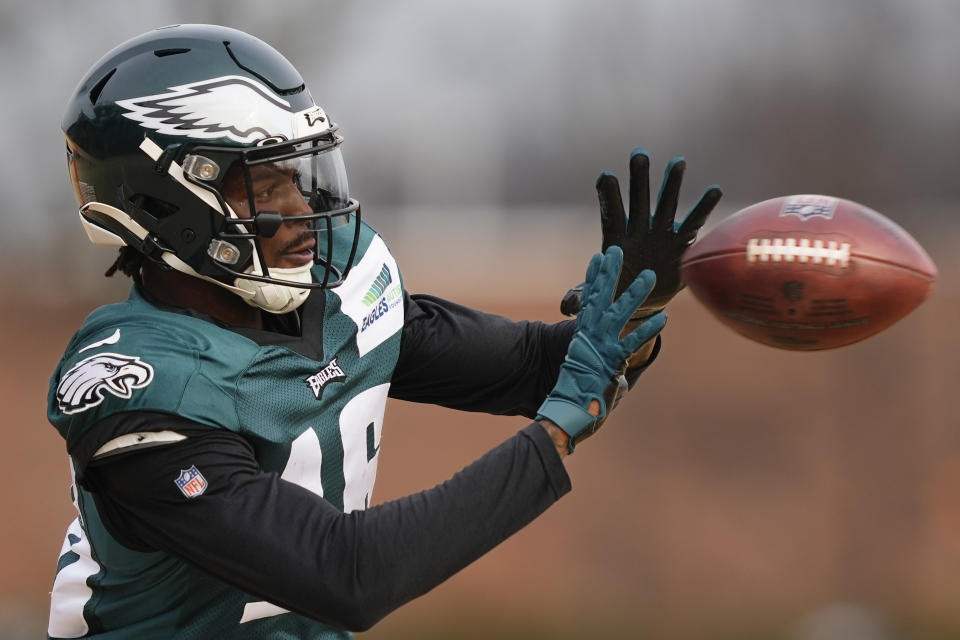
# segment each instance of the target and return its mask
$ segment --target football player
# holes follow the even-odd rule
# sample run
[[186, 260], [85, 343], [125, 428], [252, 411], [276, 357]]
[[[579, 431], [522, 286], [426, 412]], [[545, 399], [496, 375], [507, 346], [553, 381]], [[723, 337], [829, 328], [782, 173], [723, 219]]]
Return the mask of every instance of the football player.
[[[369, 627], [395, 608], [431, 589], [534, 519], [571, 488], [562, 460], [604, 421], [620, 395], [655, 357], [666, 304], [679, 288], [676, 263], [720, 195], [712, 187], [681, 225], [672, 222], [683, 162], [672, 163], [655, 214], [649, 217], [646, 154], [636, 151], [631, 162], [631, 214], [627, 222], [615, 177], [600, 176], [605, 251], [592, 259], [584, 284], [569, 293], [563, 307], [577, 318], [556, 324], [514, 322], [406, 290], [398, 266], [383, 240], [361, 220], [360, 206], [349, 194], [337, 128], [315, 103], [298, 72], [279, 52], [248, 34], [216, 25], [181, 25], [151, 31], [116, 47], [90, 69], [70, 99], [63, 121], [69, 171], [83, 226], [92, 243], [120, 248], [109, 275], [119, 270], [134, 280], [128, 300], [96, 309], [71, 340], [51, 380], [47, 415], [67, 443], [78, 518], [68, 527], [53, 588], [48, 632], [52, 638], [339, 638]], [[392, 502], [370, 507], [387, 396], [466, 410], [525, 416], [533, 422], [441, 485]]]

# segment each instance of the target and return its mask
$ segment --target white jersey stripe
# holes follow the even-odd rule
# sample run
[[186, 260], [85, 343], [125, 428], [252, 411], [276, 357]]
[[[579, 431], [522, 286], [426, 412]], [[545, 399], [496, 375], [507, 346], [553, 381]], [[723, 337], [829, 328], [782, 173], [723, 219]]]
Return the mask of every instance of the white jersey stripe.
[[[90, 546], [78, 516], [69, 526], [59, 557], [69, 552], [75, 553], [79, 558], [66, 566], [57, 573], [51, 594], [51, 603], [48, 627], [48, 633], [51, 637], [70, 638], [82, 637], [88, 633], [89, 629], [83, 614], [85, 606], [92, 596], [92, 590], [87, 584], [87, 578], [100, 572], [101, 568], [92, 557]], [[74, 468], [71, 458], [70, 467], [72, 481], [71, 492], [74, 498], [74, 505], [77, 506], [77, 493]], [[75, 538], [77, 542], [71, 542], [71, 537]]]

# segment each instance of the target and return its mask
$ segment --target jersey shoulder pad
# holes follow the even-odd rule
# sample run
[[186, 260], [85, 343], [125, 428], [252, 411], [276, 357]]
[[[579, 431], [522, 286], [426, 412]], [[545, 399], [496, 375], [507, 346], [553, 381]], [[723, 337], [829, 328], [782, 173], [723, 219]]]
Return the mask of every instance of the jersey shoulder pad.
[[126, 302], [102, 307], [91, 314], [71, 341], [51, 379], [48, 396], [48, 417], [70, 444], [100, 420], [115, 413], [141, 410], [176, 414], [212, 426], [231, 427], [221, 423], [235, 418], [234, 398], [237, 380], [259, 349], [258, 345], [238, 334], [201, 319], [157, 309], [135, 294]]

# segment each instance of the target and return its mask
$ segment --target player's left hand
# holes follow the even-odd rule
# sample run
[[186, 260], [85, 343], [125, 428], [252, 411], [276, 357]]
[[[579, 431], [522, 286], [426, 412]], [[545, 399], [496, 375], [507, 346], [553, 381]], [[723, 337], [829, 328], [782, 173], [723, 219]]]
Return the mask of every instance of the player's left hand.
[[[623, 252], [614, 245], [603, 254], [596, 254], [588, 266], [583, 307], [578, 314], [576, 327], [555, 386], [538, 410], [536, 419], [550, 421], [568, 435], [568, 453], [573, 451], [574, 445], [597, 431], [625, 390], [626, 384], [621, 382], [623, 366], [629, 356], [654, 338], [662, 329], [666, 321], [665, 313], [656, 314], [625, 334], [621, 334], [631, 315], [655, 286], [656, 275], [650, 270], [642, 271], [617, 299], [613, 300], [615, 286], [622, 268]], [[595, 402], [596, 411], [591, 412]]]
[[[649, 171], [650, 161], [647, 151], [638, 147], [630, 155], [629, 218], [625, 212], [618, 180], [613, 173], [603, 171], [596, 183], [600, 206], [603, 251], [612, 246], [620, 246], [625, 257], [616, 290], [618, 296], [645, 269], [652, 269], [657, 275], [656, 285], [651, 294], [635, 312], [632, 319], [641, 319], [659, 312], [684, 287], [680, 275], [680, 261], [684, 252], [695, 240], [698, 232], [722, 196], [721, 187], [714, 185], [707, 188], [697, 203], [680, 222], [675, 220], [680, 188], [686, 164], [682, 157], [674, 157], [667, 166], [653, 215], [650, 215]], [[576, 315], [580, 307], [583, 284], [568, 291], [561, 303], [561, 311], [566, 315]]]

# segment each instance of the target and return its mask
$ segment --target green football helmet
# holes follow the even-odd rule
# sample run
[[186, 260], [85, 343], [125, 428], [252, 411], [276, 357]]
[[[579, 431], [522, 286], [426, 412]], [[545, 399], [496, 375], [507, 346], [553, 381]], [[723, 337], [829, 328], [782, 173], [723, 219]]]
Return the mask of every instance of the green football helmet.
[[[336, 287], [345, 280], [355, 257], [360, 225], [359, 205], [349, 194], [337, 128], [315, 102], [297, 70], [275, 49], [245, 32], [213, 25], [178, 25], [149, 31], [118, 46], [97, 62], [81, 81], [69, 101], [63, 120], [70, 176], [80, 208], [80, 218], [91, 241], [98, 245], [132, 247], [151, 260], [231, 290], [249, 303], [277, 314], [298, 307], [312, 289]], [[286, 222], [302, 223], [312, 236], [313, 261], [302, 268], [269, 268], [259, 240], [272, 236]], [[307, 205], [294, 214], [257, 209], [251, 174], [264, 168], [284, 173], [295, 184]], [[246, 211], [229, 205], [223, 193], [228, 180], [241, 185]]]

